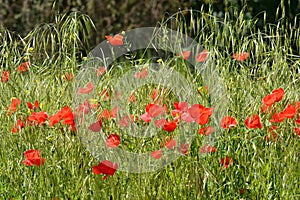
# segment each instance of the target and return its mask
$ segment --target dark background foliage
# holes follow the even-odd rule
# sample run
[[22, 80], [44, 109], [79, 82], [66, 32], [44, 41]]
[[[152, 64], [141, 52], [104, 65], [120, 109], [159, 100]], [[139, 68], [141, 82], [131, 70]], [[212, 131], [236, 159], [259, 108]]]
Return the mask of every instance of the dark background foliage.
[[[94, 42], [98, 42], [103, 40], [104, 36], [110, 34], [137, 27], [154, 26], [160, 21], [178, 11], [189, 9], [200, 10], [203, 5], [205, 10], [212, 10], [214, 15], [222, 18], [225, 12], [233, 12], [233, 8], [240, 10], [246, 5], [245, 14], [246, 18], [259, 17], [258, 26], [262, 26], [264, 22], [271, 23], [275, 23], [280, 17], [284, 16], [288, 19], [293, 20], [296, 15], [300, 12], [300, 0], [185, 0], [151, 0], [147, 1], [135, 0], [126, 0], [122, 1], [110, 0], [59, 0], [55, 1], [47, 0], [0, 0], [0, 24], [12, 31], [24, 36], [37, 24], [53, 22], [57, 13], [66, 13], [76, 11], [89, 15], [95, 24], [97, 31], [97, 35], [92, 36]], [[264, 16], [264, 11], [267, 14]]]

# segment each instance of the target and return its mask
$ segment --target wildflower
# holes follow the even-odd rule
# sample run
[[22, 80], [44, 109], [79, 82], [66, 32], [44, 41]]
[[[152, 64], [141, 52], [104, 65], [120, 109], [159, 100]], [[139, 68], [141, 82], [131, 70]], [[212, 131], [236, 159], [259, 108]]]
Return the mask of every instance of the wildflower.
[[262, 125], [260, 121], [260, 117], [259, 116], [255, 114], [255, 115], [252, 116], [245, 119], [245, 123], [246, 127], [251, 128], [262, 128]]
[[285, 118], [285, 116], [283, 112], [281, 112], [273, 114], [271, 119], [269, 121], [273, 123], [275, 122], [276, 123], [282, 122]]
[[18, 119], [17, 124], [12, 127], [12, 133], [17, 133], [21, 131], [21, 130], [25, 125], [21, 119]]
[[23, 162], [22, 160], [22, 164], [25, 164], [26, 166], [30, 166], [34, 165], [39, 166], [45, 163], [45, 158], [41, 158], [40, 153], [38, 150], [27, 150], [29, 151], [24, 152], [24, 154], [26, 158]]
[[300, 137], [300, 127], [296, 128], [294, 128], [294, 133]]
[[36, 99], [33, 106], [30, 102], [27, 102], [27, 105], [30, 110], [36, 111], [39, 107], [38, 99], [37, 101]]
[[208, 145], [203, 145], [205, 146], [200, 147], [199, 151], [201, 154], [210, 153], [216, 152], [216, 148], [212, 146]]
[[283, 98], [284, 94], [284, 90], [282, 88], [278, 88], [278, 89], [272, 91], [272, 93], [264, 97], [262, 101], [263, 104], [269, 107], [270, 106], [271, 106], [276, 102], [280, 101]]
[[22, 74], [26, 72], [26, 70], [27, 72], [30, 66], [30, 63], [28, 62], [24, 62], [22, 63], [17, 67], [17, 71], [21, 73]]
[[[186, 60], [190, 57], [191, 51], [183, 51], [182, 50], [181, 55], [184, 59], [185, 60]], [[177, 56], [179, 56], [178, 53]]]
[[118, 168], [118, 164], [116, 163], [112, 163], [112, 162], [108, 160], [104, 160], [100, 162], [97, 166], [93, 166], [92, 171], [93, 169], [93, 173], [97, 175], [100, 174], [104, 174], [103, 180], [107, 179], [109, 175], [110, 176], [113, 176]]
[[47, 119], [48, 118], [48, 114], [44, 111], [39, 111], [41, 112], [34, 112], [28, 117], [28, 121], [35, 123], [38, 125], [42, 125]]
[[196, 61], [199, 62], [204, 62], [208, 59], [207, 58], [209, 51], [208, 50], [204, 50], [196, 56]]
[[154, 118], [164, 114], [165, 113], [165, 109], [163, 107], [156, 104], [148, 104], [146, 107], [146, 112], [140, 116], [141, 118], [144, 122], [150, 122], [152, 118]]
[[237, 122], [236, 119], [230, 116], [225, 116], [227, 117], [222, 118], [221, 123], [221, 127], [225, 129], [229, 129], [229, 128], [237, 126]]
[[101, 66], [97, 69], [95, 69], [96, 75], [99, 77], [105, 74], [106, 70], [106, 68]]
[[176, 146], [176, 142], [173, 138], [172, 140], [172, 136], [171, 135], [169, 139], [166, 139], [165, 137], [165, 147], [171, 150]]
[[155, 159], [158, 159], [162, 157], [162, 150], [161, 149], [159, 150], [152, 151], [150, 155]]
[[206, 135], [207, 136], [211, 134], [215, 131], [213, 126], [209, 126], [201, 128], [198, 132], [198, 134], [202, 135]]
[[105, 36], [105, 37], [109, 43], [113, 46], [121, 46], [124, 44], [123, 40], [123, 36], [121, 34], [117, 34], [114, 36], [109, 36], [111, 35]]
[[12, 101], [9, 107], [8, 106], [8, 111], [10, 111], [15, 112], [17, 108], [21, 103], [21, 100], [18, 98], [13, 97], [12, 100]]
[[160, 128], [164, 126], [167, 121], [165, 118], [163, 118], [161, 119], [155, 120], [154, 122], [156, 126], [156, 127]]
[[185, 143], [181, 144], [178, 148], [178, 152], [183, 153], [181, 154], [187, 155], [189, 146], [189, 144]]
[[241, 53], [237, 52], [235, 53], [234, 53], [232, 57], [237, 60], [240, 61], [244, 61], [249, 57], [249, 53], [247, 52], [239, 52]]
[[226, 156], [225, 158], [222, 158], [220, 162], [223, 166], [223, 170], [227, 168], [233, 164], [234, 160], [231, 158]]
[[63, 77], [66, 81], [70, 81], [73, 80], [74, 76], [73, 76], [72, 72], [68, 72], [70, 73], [65, 73], [63, 76]]
[[106, 146], [111, 148], [115, 148], [119, 146], [120, 144], [120, 136], [116, 134], [110, 134], [108, 138], [106, 140]]
[[85, 88], [79, 88], [77, 93], [80, 94], [88, 94], [92, 91], [94, 87], [93, 83], [89, 82], [88, 84], [87, 82], [87, 87]]
[[164, 125], [163, 126], [163, 130], [167, 131], [168, 132], [173, 132], [177, 127], [177, 126], [176, 122], [172, 121], [165, 121]]
[[102, 126], [102, 120], [99, 120], [91, 124], [88, 128], [90, 130], [94, 132], [99, 132], [101, 130]]
[[1, 80], [3, 82], [8, 82], [10, 74], [10, 71], [2, 71]]
[[300, 125], [300, 116], [298, 116], [298, 117], [295, 121], [297, 125]]
[[296, 106], [295, 106], [291, 104], [286, 107], [288, 108], [285, 108], [283, 112], [282, 112], [284, 116], [284, 117], [289, 118], [294, 118], [294, 117], [296, 114], [297, 113]]
[[147, 68], [143, 68], [141, 72], [136, 72], [135, 74], [135, 78], [145, 78], [147, 76], [148, 72]]

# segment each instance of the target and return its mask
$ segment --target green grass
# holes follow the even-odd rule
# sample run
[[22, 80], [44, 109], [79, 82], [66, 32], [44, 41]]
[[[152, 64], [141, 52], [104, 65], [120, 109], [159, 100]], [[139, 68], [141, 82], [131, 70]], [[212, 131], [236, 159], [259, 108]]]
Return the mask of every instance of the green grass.
[[[289, 104], [300, 100], [300, 83], [299, 79], [300, 61], [300, 32], [297, 28], [298, 21], [292, 22], [279, 21], [276, 25], [265, 25], [265, 30], [258, 30], [255, 26], [256, 20], [244, 20], [243, 12], [230, 16], [226, 14], [224, 19], [218, 19], [210, 13], [190, 12], [191, 20], [185, 21], [181, 12], [160, 23], [162, 27], [168, 27], [178, 31], [187, 33], [195, 38], [197, 42], [210, 51], [208, 65], [218, 69], [222, 83], [227, 90], [228, 114], [236, 118], [238, 122], [238, 126], [229, 130], [218, 129], [219, 134], [215, 145], [217, 152], [203, 156], [198, 152], [205, 137], [197, 134], [198, 129], [194, 130], [195, 138], [187, 155], [179, 157], [176, 161], [155, 172], [136, 174], [121, 171], [117, 171], [114, 176], [102, 181], [102, 176], [93, 174], [92, 167], [99, 163], [84, 146], [78, 137], [78, 133], [69, 130], [66, 125], [58, 124], [54, 126], [27, 126], [18, 133], [12, 134], [11, 128], [21, 116], [24, 121], [29, 114], [26, 102], [39, 101], [41, 109], [52, 115], [65, 106], [72, 106], [74, 94], [75, 80], [67, 81], [62, 76], [70, 72], [76, 76], [79, 67], [84, 64], [84, 58], [79, 54], [85, 43], [79, 38], [86, 38], [93, 29], [93, 24], [87, 16], [74, 13], [69, 16], [59, 16], [53, 24], [38, 25], [27, 37], [21, 38], [5, 29], [0, 28], [0, 61], [1, 71], [7, 70], [11, 71], [10, 80], [5, 83], [0, 82], [1, 97], [0, 106], [0, 199], [84, 199], [222, 199], [300, 199], [300, 174], [300, 150], [299, 137], [292, 131], [297, 126], [293, 119], [286, 119], [278, 125], [277, 142], [264, 140], [271, 124], [268, 120], [270, 116], [261, 112], [262, 98], [281, 86], [285, 91], [284, 98], [274, 106], [280, 112]], [[147, 140], [147, 146], [144, 139], [138, 139], [124, 135], [124, 143], [119, 147], [131, 151], [151, 151], [157, 149], [163, 138], [170, 134], [160, 130], [158, 135]], [[203, 76], [189, 73], [187, 63], [180, 58], [171, 58], [163, 61], [171, 69], [179, 71], [197, 87], [206, 85]], [[131, 113], [137, 116], [143, 114], [145, 107], [151, 99], [148, 94], [161, 83], [141, 87], [136, 95], [137, 102], [130, 105]], [[116, 67], [107, 72], [100, 80], [96, 90], [100, 93], [104, 87], [111, 91], [117, 77], [132, 67], [131, 61], [125, 59], [123, 72]], [[30, 149], [38, 149], [46, 160], [45, 164], [39, 167], [28, 167], [21, 163], [25, 158], [23, 152]], [[248, 129], [244, 124], [245, 118], [260, 113], [263, 129]], [[7, 109], [13, 97], [21, 98], [21, 104], [15, 113], [7, 115]], [[168, 104], [169, 110], [173, 109], [172, 103], [178, 100], [171, 90], [166, 90], [166, 97], [164, 103]], [[233, 53], [242, 51], [249, 52], [249, 58], [243, 62], [232, 59]], [[18, 64], [28, 60], [31, 64], [29, 71], [23, 74], [16, 71]], [[226, 156], [233, 157], [234, 163], [223, 171], [220, 160]], [[104, 125], [107, 132], [116, 131], [118, 126], [112, 121], [105, 121]], [[98, 96], [94, 97], [101, 102], [98, 112], [106, 108], [111, 109], [109, 102], [105, 102]], [[197, 95], [198, 101], [208, 107], [211, 99]], [[239, 193], [244, 188], [244, 194]]]

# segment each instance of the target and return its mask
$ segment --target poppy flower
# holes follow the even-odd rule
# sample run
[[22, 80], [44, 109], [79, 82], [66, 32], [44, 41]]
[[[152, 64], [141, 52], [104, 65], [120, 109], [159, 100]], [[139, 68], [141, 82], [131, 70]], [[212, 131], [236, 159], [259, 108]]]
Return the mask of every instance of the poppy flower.
[[189, 144], [185, 143], [181, 144], [178, 148], [178, 152], [183, 153], [181, 154], [187, 155], [189, 147]]
[[295, 121], [297, 125], [300, 125], [300, 116], [298, 116], [298, 117]]
[[63, 76], [63, 79], [67, 80], [65, 81], [69, 81], [73, 80], [74, 77], [72, 72], [67, 72], [69, 73], [65, 73]]
[[109, 43], [113, 46], [121, 46], [124, 44], [123, 40], [123, 36], [121, 34], [117, 34], [114, 36], [109, 36], [111, 35], [105, 36], [105, 37]]
[[102, 126], [102, 120], [99, 120], [91, 124], [88, 128], [90, 130], [94, 132], [99, 132], [101, 130]]
[[203, 50], [202, 52], [197, 55], [196, 56], [196, 61], [199, 62], [204, 62], [208, 59], [207, 58], [209, 51], [207, 50]]
[[178, 110], [182, 112], [184, 112], [188, 111], [188, 103], [186, 102], [174, 102], [174, 106], [176, 110]]
[[161, 149], [159, 150], [152, 151], [150, 155], [155, 159], [160, 159], [162, 156], [162, 150]]
[[146, 77], [148, 73], [148, 72], [147, 68], [143, 68], [141, 72], [136, 72], [135, 74], [135, 78], [146, 78]]
[[41, 125], [48, 119], [48, 115], [45, 111], [41, 111], [39, 112], [33, 112], [28, 118], [27, 117], [28, 121], [38, 124], [36, 125]]
[[176, 147], [176, 142], [173, 138], [172, 140], [172, 136], [171, 135], [169, 139], [166, 139], [165, 137], [165, 147], [171, 150], [174, 149], [175, 145]]
[[118, 168], [118, 164], [116, 163], [112, 163], [112, 162], [108, 160], [104, 160], [100, 162], [97, 166], [93, 166], [92, 171], [93, 169], [93, 173], [97, 175], [100, 174], [104, 174], [103, 180], [107, 179], [109, 175], [110, 176], [113, 176]]
[[209, 121], [210, 116], [212, 115], [213, 109], [211, 108], [204, 108], [199, 117], [197, 123], [200, 125], [204, 125], [208, 123]]
[[294, 118], [295, 114], [296, 116], [297, 111], [296, 106], [295, 106], [291, 104], [289, 104], [284, 110], [282, 113], [283, 113], [283, 115], [287, 118]]
[[176, 122], [172, 121], [165, 121], [164, 125], [163, 126], [163, 130], [167, 131], [168, 132], [173, 132], [177, 127], [177, 126]]
[[156, 126], [156, 127], [160, 128], [164, 126], [164, 124], [168, 121], [164, 118], [156, 120], [154, 122]]
[[216, 148], [212, 146], [208, 145], [203, 145], [205, 146], [200, 147], [199, 151], [201, 154], [210, 153], [216, 152]]
[[17, 133], [21, 131], [21, 130], [25, 125], [21, 119], [18, 119], [17, 124], [12, 127], [12, 133]]
[[104, 109], [100, 115], [98, 116], [99, 120], [100, 118], [109, 119], [111, 117], [111, 113], [108, 109]]
[[116, 134], [110, 134], [108, 138], [106, 140], [106, 146], [111, 148], [115, 148], [119, 146], [120, 144], [120, 136]]
[[17, 71], [21, 73], [22, 74], [26, 72], [29, 68], [30, 66], [29, 62], [25, 62], [21, 63], [17, 68]]
[[272, 117], [269, 121], [273, 123], [277, 123], [282, 122], [285, 118], [285, 116], [283, 112], [278, 112], [280, 113], [276, 113], [272, 115]]
[[62, 120], [61, 114], [59, 113], [57, 113], [53, 115], [48, 118], [49, 122], [49, 126], [51, 127], [58, 123]]
[[206, 135], [207, 136], [213, 133], [215, 130], [213, 126], [209, 126], [201, 128], [198, 132], [198, 134], [202, 135]]
[[18, 106], [21, 104], [21, 100], [18, 98], [13, 97], [10, 105], [8, 108], [8, 112], [13, 111], [11, 112], [15, 112], [16, 111]]
[[259, 116], [255, 114], [255, 115], [252, 116], [245, 119], [245, 123], [246, 127], [251, 128], [260, 128], [261, 130], [262, 126], [262, 125], [260, 121], [260, 117]]
[[232, 158], [226, 156], [226, 157], [221, 159], [220, 163], [223, 165], [223, 169], [225, 169], [232, 165], [234, 161]]
[[262, 103], [267, 106], [271, 106], [272, 105], [276, 102], [278, 102], [283, 98], [284, 94], [284, 90], [282, 88], [278, 88], [278, 89], [272, 91], [272, 93], [268, 95], [263, 98]]
[[101, 66], [97, 69], [95, 69], [95, 70], [97, 77], [99, 77], [105, 74], [106, 70], [106, 68]]
[[117, 116], [120, 108], [116, 106], [117, 107], [112, 108], [111, 113], [111, 117], [115, 119]]
[[247, 52], [237, 52], [235, 53], [234, 53], [232, 57], [236, 60], [240, 61], [244, 61], [249, 57], [249, 53]]
[[75, 110], [77, 114], [82, 115], [84, 114], [85, 115], [89, 113], [90, 112], [90, 108], [91, 106], [88, 100], [84, 100], [86, 101], [82, 104], [81, 102], [79, 105]]
[[2, 71], [1, 80], [3, 82], [8, 82], [10, 74], [10, 71]]
[[194, 120], [199, 118], [201, 114], [204, 109], [204, 106], [200, 104], [194, 104], [190, 106], [188, 110], [188, 111], [190, 115]]
[[164, 114], [165, 112], [165, 111], [164, 107], [160, 106], [156, 104], [148, 104], [146, 107], [146, 112], [150, 114], [149, 115], [152, 117], [150, 118], [154, 118]]
[[223, 117], [221, 121], [221, 127], [225, 129], [229, 129], [229, 128], [237, 126], [237, 122], [236, 119], [230, 116], [225, 116], [227, 117]]
[[27, 105], [30, 110], [32, 110], [36, 111], [39, 107], [38, 99], [37, 101], [36, 99], [33, 106], [30, 102], [27, 102]]
[[294, 128], [294, 133], [300, 137], [300, 127], [296, 128]]
[[45, 158], [41, 158], [40, 153], [38, 150], [27, 150], [29, 151], [24, 152], [24, 154], [26, 158], [23, 162], [22, 160], [22, 164], [25, 164], [26, 166], [30, 166], [34, 165], [39, 166], [45, 163]]
[[[184, 59], [185, 60], [186, 60], [190, 57], [191, 51], [183, 51], [182, 50], [181, 55]], [[179, 56], [178, 53], [177, 56]]]
[[121, 117], [121, 118], [118, 122], [119, 126], [122, 127], [128, 127], [129, 125], [129, 117], [128, 116], [125, 116]]
[[86, 86], [88, 87], [83, 88], [79, 88], [77, 93], [80, 94], [88, 94], [92, 91], [94, 87], [93, 83], [89, 82], [89, 84], [88, 82]]
[[69, 125], [73, 127], [75, 127], [75, 123], [74, 119], [75, 121], [74, 113], [73, 113], [71, 108], [67, 106], [65, 106], [65, 107], [61, 109], [60, 114], [61, 112], [61, 117], [63, 120], [63, 124]]

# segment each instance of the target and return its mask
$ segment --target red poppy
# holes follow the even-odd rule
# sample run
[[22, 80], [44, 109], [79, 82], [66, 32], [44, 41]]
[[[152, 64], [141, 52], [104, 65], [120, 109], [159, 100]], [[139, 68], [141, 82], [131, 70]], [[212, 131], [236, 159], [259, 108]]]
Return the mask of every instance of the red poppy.
[[[181, 55], [184, 59], [185, 60], [186, 60], [190, 57], [191, 51], [183, 51], [181, 54]], [[177, 55], [178, 57], [178, 54]]]
[[105, 36], [105, 37], [109, 43], [113, 46], [122, 46], [124, 44], [123, 40], [123, 36], [120, 34], [116, 34], [116, 35], [112, 37], [113, 36], [107, 35], [109, 36]]
[[10, 71], [2, 71], [1, 80], [3, 82], [8, 82], [10, 74]]
[[34, 165], [39, 166], [45, 163], [45, 158], [41, 158], [40, 156], [40, 152], [37, 150], [29, 150], [25, 152], [24, 153], [24, 154], [26, 158], [23, 162], [22, 160], [22, 164], [24, 164], [28, 166], [30, 166]]
[[213, 109], [211, 108], [204, 108], [198, 119], [197, 123], [200, 125], [204, 125], [208, 123], [209, 121], [210, 116], [212, 115]]
[[244, 61], [249, 57], [249, 53], [247, 52], [237, 52], [235, 53], [234, 53], [232, 57], [237, 60], [240, 61]]
[[111, 117], [111, 113], [108, 109], [104, 109], [100, 115], [99, 114], [98, 119], [103, 119], [101, 118], [108, 119]]
[[97, 69], [95, 69], [96, 75], [99, 77], [105, 74], [106, 70], [106, 68], [101, 66]]
[[205, 146], [200, 147], [199, 152], [203, 154], [207, 153], [211, 153], [216, 152], [216, 148], [212, 146], [208, 145], [203, 145]]
[[136, 72], [135, 74], [135, 78], [145, 78], [147, 76], [148, 72], [147, 68], [143, 68], [141, 72]]
[[204, 50], [196, 56], [196, 61], [199, 62], [205, 62], [207, 58], [209, 51], [208, 50]]
[[183, 153], [181, 154], [187, 155], [189, 147], [189, 144], [185, 143], [181, 144], [178, 148], [178, 152]]
[[200, 104], [194, 104], [190, 106], [188, 110], [188, 111], [190, 115], [193, 119], [199, 119], [199, 118], [201, 114], [204, 109], [204, 106]]
[[70, 81], [73, 80], [74, 77], [72, 72], [67, 72], [69, 73], [65, 73], [63, 77], [66, 81]]
[[160, 149], [161, 150], [156, 150], [152, 152], [151, 153], [150, 155], [155, 159], [160, 159], [162, 156], [162, 150]]
[[221, 127], [225, 129], [229, 129], [229, 128], [237, 126], [237, 122], [236, 119], [230, 116], [225, 116], [227, 117], [223, 117], [221, 121]]
[[21, 131], [21, 129], [26, 125], [21, 121], [23, 120], [18, 119], [17, 124], [12, 127], [12, 133], [17, 133]]
[[296, 116], [297, 111], [296, 106], [295, 106], [291, 104], [289, 104], [286, 109], [282, 112], [285, 117], [288, 118], [294, 118], [295, 114]]
[[91, 124], [88, 128], [90, 130], [94, 132], [99, 132], [101, 130], [102, 126], [102, 120], [99, 120]]
[[23, 74], [24, 73], [28, 70], [30, 66], [29, 62], [25, 62], [21, 63], [17, 68], [17, 71]]
[[298, 135], [300, 138], [300, 127], [296, 128], [294, 128], [294, 133]]
[[232, 158], [226, 156], [226, 157], [221, 159], [220, 163], [223, 165], [223, 169], [225, 169], [232, 165], [234, 161]]
[[269, 121], [273, 123], [277, 123], [282, 122], [285, 118], [285, 116], [283, 112], [278, 112], [280, 113], [276, 113], [272, 115], [272, 117]]
[[121, 117], [121, 118], [119, 122], [118, 122], [121, 128], [122, 127], [128, 127], [129, 125], [129, 117], [128, 116], [125, 116]]
[[46, 123], [47, 117], [48, 119], [48, 115], [45, 111], [41, 111], [36, 113], [34, 111], [28, 118], [27, 117], [28, 121], [38, 124], [36, 125], [42, 125], [45, 121]]
[[120, 144], [120, 136], [116, 134], [110, 134], [108, 138], [106, 140], [106, 146], [111, 148], [115, 148], [119, 146]]
[[251, 128], [260, 128], [261, 130], [262, 126], [262, 125], [260, 121], [260, 117], [259, 116], [255, 114], [255, 115], [252, 116], [245, 119], [245, 123], [246, 127]]
[[176, 146], [176, 142], [173, 138], [172, 140], [172, 136], [171, 135], [169, 139], [165, 139], [165, 147], [171, 150]]
[[92, 171], [93, 169], [93, 173], [97, 175], [100, 174], [104, 174], [103, 180], [107, 179], [108, 176], [113, 176], [118, 168], [118, 164], [116, 163], [112, 163], [112, 162], [108, 160], [104, 160], [100, 162], [97, 166], [93, 166]]
[[77, 93], [80, 94], [88, 94], [92, 91], [94, 87], [93, 83], [89, 82], [88, 84], [87, 82], [87, 87], [83, 88], [79, 88]]
[[61, 114], [59, 113], [57, 113], [49, 117], [49, 126], [51, 127], [56, 124], [60, 122], [62, 119]]
[[269, 106], [273, 105], [274, 103], [279, 101], [283, 98], [284, 94], [284, 90], [282, 88], [278, 88], [278, 89], [272, 91], [272, 93], [264, 97], [262, 101], [264, 105]]
[[27, 105], [30, 110], [32, 110], [36, 111], [39, 107], [38, 99], [37, 101], [36, 99], [33, 106], [30, 102], [27, 102]]
[[117, 107], [112, 108], [111, 112], [111, 116], [112, 118], [116, 118], [118, 114], [120, 108], [116, 106]]
[[87, 100], [82, 104], [81, 102], [79, 105], [75, 110], [77, 114], [79, 114], [81, 116], [84, 114], [85, 115], [89, 113], [90, 112], [90, 108], [91, 106], [88, 100]]
[[184, 112], [188, 111], [188, 103], [186, 102], [174, 102], [174, 105], [175, 109], [180, 111]]
[[198, 134], [202, 135], [206, 135], [207, 136], [213, 133], [215, 130], [213, 126], [206, 126], [208, 127], [204, 127], [199, 130]]
[[10, 111], [15, 112], [17, 108], [17, 105], [18, 107], [21, 103], [21, 100], [18, 98], [12, 98], [12, 101], [8, 109], [8, 111]]
[[176, 122], [172, 121], [165, 121], [164, 125], [163, 126], [163, 130], [167, 131], [168, 132], [173, 132], [177, 127], [177, 126]]
[[64, 121], [63, 120], [63, 124], [71, 125], [69, 126], [75, 127], [75, 123], [74, 118], [75, 120], [74, 114], [75, 113], [73, 113], [71, 108], [67, 106], [66, 106], [62, 109], [61, 110], [61, 117]]
[[167, 121], [165, 118], [163, 118], [161, 119], [155, 120], [154, 122], [156, 126], [156, 127], [160, 128], [164, 126]]
[[165, 111], [164, 107], [160, 106], [156, 104], [148, 104], [146, 107], [146, 112], [150, 114], [149, 115], [152, 117], [150, 118], [154, 118], [164, 114], [165, 112]]
[[297, 125], [300, 125], [300, 116], [298, 116], [298, 117], [295, 121]]

